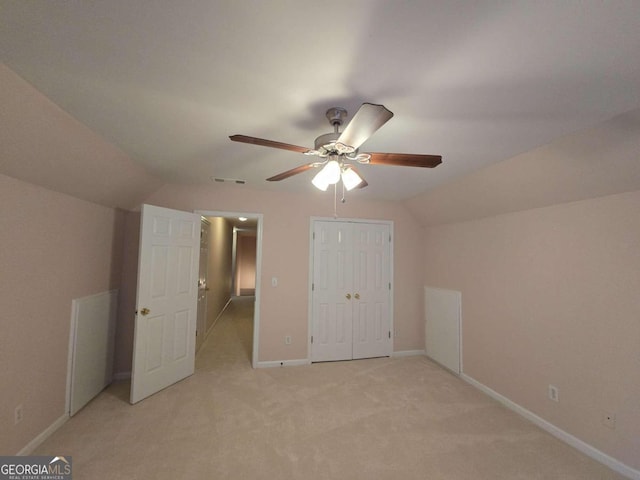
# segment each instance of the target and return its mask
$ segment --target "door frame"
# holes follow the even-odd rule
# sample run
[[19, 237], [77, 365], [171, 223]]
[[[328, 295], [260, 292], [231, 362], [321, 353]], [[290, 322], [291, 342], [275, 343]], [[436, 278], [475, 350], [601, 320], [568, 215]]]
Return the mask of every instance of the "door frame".
[[255, 295], [253, 327], [252, 353], [251, 364], [254, 369], [258, 367], [259, 351], [259, 336], [260, 314], [261, 284], [262, 250], [263, 228], [263, 214], [235, 211], [197, 210], [193, 212], [204, 217], [237, 217], [242, 216], [251, 219], [257, 220], [256, 245], [256, 276]]
[[391, 237], [389, 256], [389, 270], [391, 284], [389, 302], [389, 328], [392, 333], [391, 338], [391, 355], [394, 351], [394, 299], [395, 284], [394, 273], [394, 247], [395, 241], [394, 222], [389, 220], [354, 218], [343, 218], [329, 217], [311, 216], [309, 227], [309, 253], [308, 286], [308, 327], [307, 352], [308, 364], [312, 364], [312, 347], [311, 338], [313, 330], [313, 290], [312, 290], [314, 271], [314, 241], [313, 237], [315, 222], [320, 221], [324, 222], [380, 224], [388, 225]]

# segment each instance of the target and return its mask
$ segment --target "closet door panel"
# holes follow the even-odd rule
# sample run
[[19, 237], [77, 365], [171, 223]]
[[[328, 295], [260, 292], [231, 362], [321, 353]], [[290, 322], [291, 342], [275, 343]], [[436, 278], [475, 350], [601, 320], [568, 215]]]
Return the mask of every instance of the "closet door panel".
[[352, 358], [352, 338], [353, 330], [352, 319], [353, 315], [351, 301], [347, 296], [352, 280], [352, 231], [349, 224], [317, 221], [314, 225], [313, 253], [312, 330], [312, 361], [325, 361], [346, 360]]

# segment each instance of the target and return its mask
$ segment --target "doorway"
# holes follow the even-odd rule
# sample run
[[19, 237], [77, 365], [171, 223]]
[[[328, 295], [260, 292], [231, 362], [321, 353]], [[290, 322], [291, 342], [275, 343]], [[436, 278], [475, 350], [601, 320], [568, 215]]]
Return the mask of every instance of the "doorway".
[[232, 261], [233, 281], [233, 295], [238, 297], [243, 296], [251, 296], [255, 295], [256, 274], [256, 266], [257, 234], [256, 227], [251, 225], [245, 225], [244, 227], [233, 227], [233, 256]]
[[[260, 294], [260, 279], [262, 248], [262, 214], [238, 212], [200, 210], [195, 212], [200, 215], [214, 226], [208, 236], [209, 248], [209, 265], [216, 269], [217, 274], [213, 275], [210, 268], [208, 279], [209, 297], [208, 308], [215, 310], [207, 314], [208, 320], [207, 335], [210, 333], [218, 318], [226, 309], [238, 291], [248, 296], [253, 295], [253, 330], [251, 352], [251, 365], [256, 368], [258, 361], [259, 318]], [[238, 238], [253, 238], [253, 253], [247, 245], [252, 243], [244, 241], [242, 246], [238, 249]], [[252, 261], [243, 261], [242, 266], [238, 266], [238, 256], [240, 250], [243, 257]], [[242, 273], [242, 282], [239, 282], [238, 273]], [[221, 222], [227, 226], [221, 227]]]

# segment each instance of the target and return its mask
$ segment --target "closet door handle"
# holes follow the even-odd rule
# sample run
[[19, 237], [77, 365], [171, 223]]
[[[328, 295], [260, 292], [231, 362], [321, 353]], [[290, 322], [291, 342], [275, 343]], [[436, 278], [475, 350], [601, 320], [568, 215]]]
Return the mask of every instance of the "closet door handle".
[[360, 297], [359, 293], [357, 293], [354, 295], [355, 299], [360, 299]]
[[352, 294], [348, 293], [347, 292], [346, 297], [349, 301], [351, 299], [351, 295]]

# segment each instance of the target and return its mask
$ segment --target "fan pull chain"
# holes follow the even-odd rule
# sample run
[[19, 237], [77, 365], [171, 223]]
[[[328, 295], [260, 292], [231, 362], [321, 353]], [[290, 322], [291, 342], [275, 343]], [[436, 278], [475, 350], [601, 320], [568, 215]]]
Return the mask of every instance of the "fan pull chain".
[[334, 184], [334, 218], [336, 219], [338, 218], [337, 211], [337, 184]]

